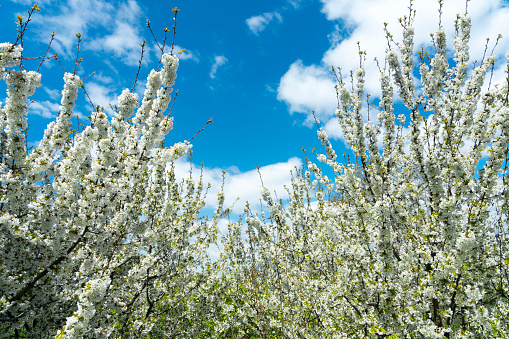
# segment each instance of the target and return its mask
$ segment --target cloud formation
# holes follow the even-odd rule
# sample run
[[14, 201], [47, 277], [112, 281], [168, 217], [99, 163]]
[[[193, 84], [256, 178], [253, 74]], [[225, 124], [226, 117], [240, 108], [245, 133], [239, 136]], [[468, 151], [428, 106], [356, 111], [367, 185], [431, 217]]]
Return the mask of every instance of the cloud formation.
[[[309, 113], [314, 110], [319, 119], [329, 117], [331, 112], [337, 105], [336, 95], [334, 87], [335, 83], [330, 76], [330, 72], [321, 67], [313, 65], [309, 66], [305, 66], [301, 60], [297, 60], [290, 67], [286, 74], [281, 78], [277, 93], [277, 99], [283, 101], [288, 104], [290, 112]], [[313, 123], [313, 117], [309, 115], [306, 123]]]
[[[284, 199], [288, 197], [284, 186], [291, 186], [291, 171], [301, 166], [302, 162], [299, 158], [294, 157], [285, 162], [281, 162], [265, 166], [259, 167], [260, 175], [256, 169], [245, 172], [241, 172], [235, 167], [230, 167], [225, 170], [224, 188], [225, 200], [225, 207], [229, 207], [233, 205], [233, 212], [238, 214], [243, 213], [246, 201], [250, 202], [252, 212], [260, 211], [260, 204], [258, 203], [261, 197], [261, 179], [263, 183], [271, 192], [276, 192], [278, 198]], [[205, 168], [203, 170], [203, 180], [205, 184], [210, 183], [212, 188], [208, 193], [206, 200], [206, 207], [211, 208], [215, 208], [217, 204], [217, 195], [222, 183], [223, 169], [219, 168]], [[189, 177], [189, 173], [190, 165], [184, 157], [175, 162], [175, 167], [176, 177], [180, 180]], [[200, 176], [200, 169], [193, 166], [192, 171], [195, 180]]]
[[295, 8], [298, 8], [304, 0], [287, 0], [287, 2]]
[[[360, 42], [360, 49], [367, 52], [365, 66], [366, 73], [365, 90], [371, 94], [371, 100], [380, 97], [379, 71], [374, 58], [378, 59], [383, 68], [387, 43], [384, 31], [384, 22], [388, 22], [388, 28], [396, 41], [401, 40], [402, 30], [398, 19], [409, 13], [407, 0], [389, 0], [385, 1], [363, 0], [354, 1], [344, 0], [320, 0], [322, 4], [322, 12], [328, 20], [338, 23], [335, 31], [329, 34], [330, 47], [324, 53], [320, 64], [304, 65], [299, 59], [291, 64], [287, 72], [281, 77], [278, 92], [278, 99], [287, 103], [290, 113], [299, 112], [309, 114], [304, 123], [309, 123], [311, 111], [315, 110], [322, 120], [327, 121], [326, 126], [334, 137], [339, 137], [339, 130], [331, 125], [336, 123], [334, 113], [337, 103], [334, 87], [336, 82], [331, 71], [331, 66], [340, 66], [345, 80], [349, 82], [349, 71], [359, 67], [358, 42]], [[472, 19], [472, 24], [470, 49], [471, 61], [481, 60], [485, 49], [486, 38], [490, 38], [488, 52], [490, 52], [499, 33], [509, 31], [509, 8], [497, 0], [473, 0], [468, 2], [468, 12]], [[438, 26], [438, 1], [413, 1], [413, 8], [417, 11], [413, 27], [415, 28], [414, 51], [432, 48], [430, 34], [436, 31]], [[465, 13], [465, 1], [445, 0], [442, 10], [441, 22], [446, 33], [450, 50], [452, 50], [452, 41], [455, 32], [454, 24], [457, 14]], [[495, 51], [498, 63], [493, 76], [493, 82], [504, 77], [505, 60], [504, 55], [509, 48], [509, 39], [501, 39]]]
[[211, 70], [209, 74], [210, 78], [215, 78], [216, 73], [219, 67], [222, 66], [228, 61], [227, 58], [222, 55], [216, 55], [214, 58], [214, 62], [211, 68]]
[[[21, 4], [29, 6], [34, 4], [35, 3], [31, 0], [9, 0], [12, 2]], [[50, 0], [40, 0], [36, 2], [39, 6], [45, 4], [50, 3]]]
[[117, 103], [118, 99], [118, 94], [114, 93], [114, 89], [107, 85], [104, 85], [94, 81], [91, 81], [84, 84], [93, 104], [98, 105], [104, 108], [105, 112], [111, 116], [113, 115], [113, 112], [109, 104], [113, 105]]
[[191, 60], [197, 62], [199, 62], [199, 58], [198, 54], [194, 52], [184, 48], [178, 45], [174, 45], [173, 52], [173, 54], [178, 56], [179, 60]]
[[257, 35], [264, 30], [265, 30], [269, 23], [275, 20], [282, 22], [283, 20], [281, 15], [276, 11], [272, 12], [269, 12], [259, 15], [251, 17], [246, 20], [246, 23], [253, 34]]
[[[51, 47], [60, 55], [70, 57], [74, 55], [77, 42], [76, 33], [81, 33], [83, 38], [81, 49], [93, 50], [103, 53], [109, 53], [113, 55], [124, 63], [130, 65], [137, 65], [141, 51], [139, 44], [144, 40], [141, 35], [142, 9], [135, 0], [124, 0], [115, 5], [111, 1], [97, 0], [67, 0], [59, 4], [57, 13], [44, 11], [44, 2], [40, 3], [41, 13], [33, 17], [34, 23], [38, 26], [40, 39], [46, 44], [50, 33], [55, 30], [55, 40]], [[106, 35], [98, 36], [93, 32], [106, 32]]]
[[44, 117], [44, 118], [53, 119], [57, 117], [60, 109], [60, 105], [57, 103], [51, 102], [47, 100], [43, 101], [35, 101], [30, 103], [29, 106], [29, 111], [31, 114], [35, 114]]
[[141, 9], [135, 0], [130, 0], [126, 3], [122, 4], [118, 10], [113, 15], [115, 18], [113, 24], [114, 28], [112, 33], [103, 37], [94, 39], [89, 43], [88, 48], [98, 51], [104, 51], [112, 53], [126, 64], [131, 65], [137, 65], [141, 55], [141, 49], [140, 44], [143, 40], [140, 33], [140, 29], [137, 24], [142, 13]]
[[61, 55], [71, 55], [75, 53], [74, 48], [77, 41], [74, 33], [80, 33], [86, 37], [90, 28], [97, 27], [106, 27], [111, 23], [112, 15], [116, 8], [111, 4], [105, 1], [99, 0], [70, 0], [62, 3], [58, 8], [59, 12], [53, 15], [44, 11], [44, 4], [41, 4], [41, 14], [33, 17], [34, 23], [38, 25], [40, 30], [41, 41], [46, 43], [50, 32], [55, 31], [55, 40], [52, 45], [52, 48]]

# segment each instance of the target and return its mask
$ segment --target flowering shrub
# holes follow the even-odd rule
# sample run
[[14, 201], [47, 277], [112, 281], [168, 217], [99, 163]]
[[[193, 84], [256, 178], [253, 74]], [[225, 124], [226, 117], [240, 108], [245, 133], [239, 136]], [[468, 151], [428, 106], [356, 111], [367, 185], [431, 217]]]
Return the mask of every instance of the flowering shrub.
[[[355, 83], [349, 90], [339, 75], [337, 116], [346, 140], [356, 158], [354, 163], [339, 163], [326, 133], [320, 129], [317, 134], [327, 152], [317, 156], [319, 162], [332, 169], [335, 178], [329, 179], [316, 164], [309, 160], [303, 172], [295, 174], [288, 202], [274, 201], [266, 187], [261, 189], [269, 215], [247, 216], [248, 240], [245, 244], [240, 235], [240, 224], [231, 224], [229, 237], [225, 240], [224, 264], [230, 278], [229, 298], [224, 301], [224, 318], [216, 320], [217, 328], [226, 333], [251, 334], [261, 338], [281, 337], [290, 338], [418, 338], [509, 337], [509, 259], [508, 236], [509, 192], [509, 77], [497, 85], [489, 84], [487, 77], [494, 66], [494, 57], [489, 55], [469, 69], [469, 42], [471, 22], [467, 15], [458, 17], [453, 56], [447, 56], [445, 34], [441, 26], [433, 36], [434, 55], [421, 53], [414, 59], [412, 13], [403, 20], [403, 41], [387, 49], [385, 67], [380, 70], [381, 95], [377, 123], [363, 121], [361, 110], [365, 100], [364, 85], [365, 72], [362, 64], [354, 73]], [[394, 90], [408, 110], [406, 115], [395, 116]], [[419, 60], [420, 86], [416, 88], [414, 60]]]
[[78, 75], [65, 72], [60, 111], [56, 121], [49, 124], [39, 145], [29, 155], [26, 146], [28, 99], [41, 84], [41, 76], [37, 72], [13, 69], [22, 59], [20, 45], [5, 43], [0, 45], [0, 75], [7, 85], [7, 97], [0, 108], [0, 337], [20, 337], [40, 338], [153, 337], [169, 334], [192, 337], [198, 329], [188, 325], [195, 315], [187, 309], [193, 305], [188, 299], [209, 278], [207, 248], [215, 240], [217, 224], [196, 219], [204, 203], [203, 183], [189, 179], [181, 183], [176, 180], [171, 162], [187, 153], [192, 146], [188, 143], [178, 143], [168, 148], [161, 145], [165, 136], [172, 128], [172, 118], [163, 115], [169, 104], [179, 62], [176, 56], [165, 54], [161, 56], [162, 70], [149, 73], [143, 99], [140, 106], [137, 94], [125, 89], [120, 96], [111, 122], [103, 111], [98, 110], [89, 115], [90, 125], [77, 133], [71, 130], [71, 117], [82, 81]]
[[[381, 94], [377, 124], [362, 119], [365, 71], [362, 65], [354, 72], [355, 84], [349, 90], [339, 76], [337, 117], [356, 162], [340, 163], [325, 131], [317, 131], [326, 152], [294, 174], [287, 202], [274, 199], [266, 186], [260, 191], [267, 210], [255, 216], [246, 205], [247, 241], [242, 237], [242, 221], [230, 222], [220, 258], [212, 264], [207, 255], [208, 246], [216, 241], [218, 220], [225, 215], [222, 192], [212, 222], [199, 218], [205, 195], [202, 180], [177, 182], [171, 162], [189, 152], [190, 143], [178, 143], [169, 148], [162, 146], [164, 137], [172, 128], [172, 118], [165, 116], [178, 66], [178, 57], [162, 54], [162, 69], [150, 72], [141, 106], [136, 94], [124, 89], [111, 120], [100, 109], [89, 115], [90, 125], [75, 133], [70, 122], [82, 80], [74, 73], [65, 73], [59, 117], [48, 126], [40, 145], [29, 154], [26, 147], [28, 100], [42, 81], [39, 73], [14, 68], [22, 61], [20, 44], [0, 43], [0, 73], [8, 88], [6, 100], [0, 105], [0, 337], [60, 338], [133, 337], [167, 338], [418, 338], [509, 337], [508, 215], [509, 211], [509, 77], [497, 85], [487, 85], [487, 77], [496, 62], [491, 54], [469, 68], [470, 17], [458, 16], [453, 56], [447, 56], [445, 33], [440, 26], [433, 38], [435, 53], [414, 56], [412, 14], [403, 20], [403, 41], [387, 49], [385, 67], [380, 69]], [[395, 115], [395, 100], [401, 100], [409, 112]], [[329, 166], [333, 179], [325, 175], [321, 167]], [[417, 70], [421, 73], [419, 87], [413, 77]]]

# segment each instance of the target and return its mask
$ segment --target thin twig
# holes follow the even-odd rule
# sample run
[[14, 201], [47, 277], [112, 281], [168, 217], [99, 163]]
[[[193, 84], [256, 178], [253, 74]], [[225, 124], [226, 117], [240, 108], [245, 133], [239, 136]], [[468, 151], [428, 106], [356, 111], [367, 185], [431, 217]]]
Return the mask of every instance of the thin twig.
[[160, 50], [161, 50], [161, 46], [158, 42], [150, 26], [150, 22], [148, 19], [146, 25], [147, 26], [151, 33], [153, 38], [157, 45]]
[[79, 87], [82, 88], [82, 89], [86, 96], [89, 103], [90, 103], [97, 113], [101, 112], [100, 111], [100, 106], [98, 105], [94, 105], [89, 95], [84, 86], [83, 82], [82, 80], [79, 84]]
[[[164, 54], [164, 50], [166, 46], [166, 42], [168, 29], [166, 28], [164, 28], [164, 33], [163, 44], [161, 48], [161, 54], [159, 59], [158, 70], [159, 71], [161, 67], [161, 64], [162, 58]], [[172, 55], [172, 51], [170, 54]], [[173, 51], [173, 48], [172, 49]]]
[[66, 71], [66, 69], [62, 64], [58, 58], [59, 54], [58, 56], [58, 53], [55, 54], [51, 57], [54, 59], [55, 59], [63, 70], [65, 73]]
[[20, 61], [19, 70], [21, 71], [22, 67], [23, 67], [22, 63], [23, 57], [23, 40], [24, 34], [27, 28], [28, 23], [31, 21], [31, 17], [34, 11], [36, 11], [40, 12], [40, 10], [37, 5], [38, 4], [34, 4], [31, 9], [32, 10], [26, 11], [28, 12], [28, 16], [27, 21], [23, 22], [24, 17], [19, 15], [17, 17], [17, 23], [19, 27], [17, 37], [15, 42], [11, 47], [9, 52], [11, 52], [18, 43], [19, 42], [21, 49]]
[[131, 89], [131, 93], [133, 93], [134, 90], [136, 85], [140, 70], [142, 66], [142, 61], [144, 56], [146, 41], [144, 40], [142, 41], [144, 42], [139, 45], [142, 47], [141, 56], [139, 60], [139, 64], [135, 79], [134, 83]]
[[77, 75], [76, 74], [79, 68], [80, 63], [83, 61], [80, 57], [79, 59], [79, 49], [81, 41], [81, 33], [75, 33], [75, 35], [78, 39], [77, 49], [76, 56], [75, 66], [73, 70], [73, 75]]
[[321, 129], [319, 120], [317, 118], [315, 114], [315, 111], [312, 111], [312, 115], [315, 122], [318, 130], [320, 130]]
[[[46, 51], [41, 61], [37, 70], [37, 74], [40, 70], [43, 62], [45, 60], [50, 48], [53, 41], [54, 39], [55, 33], [54, 31], [49, 35], [51, 35], [51, 39], [50, 40]], [[49, 57], [48, 58], [49, 60]]]
[[201, 132], [208, 126], [208, 124], [213, 122], [212, 118], [210, 118], [207, 122], [193, 137], [186, 142], [189, 143]]
[[150, 31], [153, 38], [156, 43], [158, 48], [161, 52], [161, 57], [159, 58], [158, 71], [161, 69], [161, 65], [162, 55], [164, 54], [164, 50], [166, 42], [168, 29], [166, 27], [164, 30], [165, 35], [164, 36], [162, 45], [158, 42], [153, 31], [150, 26], [150, 22], [148, 19], [146, 24]]
[[[494, 61], [491, 66], [491, 71], [490, 78], [488, 86], [488, 92], [490, 89], [493, 77], [495, 64]], [[499, 34], [496, 41], [494, 46], [491, 52], [492, 57], [493, 56], [495, 48], [497, 47], [499, 40], [503, 37], [501, 36], [503, 35]]]
[[177, 15], [177, 14], [179, 11], [180, 10], [176, 7], [175, 6], [172, 10], [174, 14], [174, 18], [173, 33], [173, 38], [172, 43], [171, 50], [170, 54], [173, 55], [174, 44], [175, 40], [176, 33]]
[[176, 99], [178, 96], [179, 91], [180, 90], [176, 89], [175, 94], [173, 98], [172, 104], [170, 108], [168, 116], [170, 116], [172, 113], [172, 111], [176, 101]]

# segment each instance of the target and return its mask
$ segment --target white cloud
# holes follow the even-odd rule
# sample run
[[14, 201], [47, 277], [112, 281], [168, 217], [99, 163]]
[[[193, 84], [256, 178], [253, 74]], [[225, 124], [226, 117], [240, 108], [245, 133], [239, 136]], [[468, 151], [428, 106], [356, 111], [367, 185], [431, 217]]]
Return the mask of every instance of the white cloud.
[[147, 83], [146, 79], [141, 79], [139, 78], [136, 84], [136, 86], [134, 92], [134, 93], [138, 94], [139, 100], [140, 104], [141, 103], [144, 97], [145, 87], [146, 89], [146, 83]]
[[304, 0], [288, 0], [286, 1], [294, 7], [294, 8], [298, 8], [300, 5]]
[[[225, 196], [225, 207], [233, 206], [233, 213], [243, 213], [246, 201], [250, 202], [251, 208], [253, 212], [259, 211], [261, 194], [261, 183], [259, 174], [255, 169], [245, 172], [241, 172], [235, 167], [229, 167], [225, 172], [224, 192]], [[260, 167], [261, 176], [264, 184], [271, 192], [275, 191], [278, 197], [283, 199], [287, 198], [287, 193], [284, 187], [291, 185], [291, 176], [290, 171], [296, 167], [300, 167], [302, 163], [299, 158], [293, 157], [287, 161]], [[208, 193], [206, 201], [206, 207], [211, 208], [215, 208], [217, 204], [217, 195], [222, 182], [222, 168], [203, 168], [203, 180], [205, 184], [210, 183], [212, 188]], [[189, 164], [183, 157], [175, 162], [176, 177], [180, 180], [189, 176]], [[193, 178], [198, 179], [200, 172], [200, 168], [193, 167]]]
[[144, 40], [138, 35], [137, 30], [130, 24], [118, 21], [115, 24], [115, 31], [110, 35], [100, 38], [94, 40], [89, 43], [88, 47], [97, 51], [107, 51], [111, 52], [125, 63], [129, 65], [138, 65], [141, 54], [141, 48], [139, 44]]
[[209, 74], [210, 78], [215, 78], [216, 73], [219, 67], [222, 66], [228, 61], [227, 58], [222, 55], [218, 56], [217, 54], [214, 58], [214, 62], [211, 68], [211, 70]]
[[105, 112], [111, 115], [114, 114], [109, 105], [113, 105], [117, 103], [117, 94], [113, 93], [113, 89], [109, 86], [105, 86], [100, 84], [96, 82], [88, 82], [85, 84], [85, 88], [89, 95], [93, 104], [98, 105], [104, 108]]
[[[11, 0], [11, 2], [17, 3], [29, 6], [30, 4], [30, 6], [34, 4], [34, 1], [32, 0]], [[40, 6], [47, 3], [50, 3], [50, 0], [40, 0], [38, 1], [37, 2], [38, 6]]]
[[30, 103], [29, 108], [29, 112], [43, 117], [46, 118], [52, 119], [57, 117], [60, 109], [60, 105], [57, 103], [51, 102], [47, 100], [45, 101], [35, 101]]
[[247, 19], [246, 23], [251, 31], [256, 35], [257, 35], [267, 27], [269, 23], [275, 19], [276, 19], [280, 22], [282, 22], [282, 16], [276, 11], [274, 12], [268, 12], [261, 15], [254, 16]]
[[[361, 49], [367, 52], [365, 67], [366, 71], [365, 88], [373, 100], [380, 96], [379, 71], [374, 58], [380, 60], [382, 68], [388, 41], [383, 30], [384, 22], [388, 22], [388, 28], [396, 41], [401, 40], [401, 26], [398, 19], [408, 14], [408, 0], [388, 0], [384, 1], [368, 0], [321, 0], [322, 10], [328, 20], [338, 22], [334, 31], [329, 34], [330, 47], [324, 54], [320, 64], [306, 66], [300, 61], [294, 62], [280, 80], [278, 91], [278, 99], [287, 102], [290, 112], [302, 112], [309, 115], [313, 109], [318, 112], [322, 120], [327, 121], [333, 116], [337, 103], [334, 87], [335, 80], [330, 71], [331, 66], [340, 66], [345, 80], [349, 82], [348, 75], [350, 70], [355, 70], [359, 65], [359, 59], [357, 42], [360, 42]], [[485, 49], [486, 38], [491, 37], [488, 53], [490, 53], [498, 34], [509, 31], [509, 8], [504, 6], [497, 0], [473, 0], [468, 3], [468, 10], [472, 20], [470, 60], [481, 60]], [[417, 12], [413, 26], [415, 29], [414, 50], [418, 51], [421, 47], [431, 48], [430, 33], [435, 32], [438, 26], [438, 1], [416, 0], [413, 7]], [[442, 15], [442, 25], [447, 34], [449, 47], [452, 51], [452, 40], [454, 36], [454, 23], [457, 14], [465, 13], [465, 1], [445, 0]], [[499, 65], [495, 70], [492, 85], [504, 77], [504, 54], [509, 48], [509, 38], [500, 41], [495, 51]], [[337, 128], [332, 129], [332, 121], [326, 125], [334, 135], [340, 132]], [[312, 121], [308, 116], [307, 122]]]
[[114, 24], [114, 31], [109, 35], [92, 40], [87, 47], [97, 51], [104, 51], [113, 53], [116, 57], [121, 59], [125, 63], [129, 65], [138, 65], [141, 54], [141, 49], [140, 44], [143, 40], [140, 34], [139, 28], [136, 24], [141, 13], [141, 9], [134, 0], [129, 0], [128, 2], [121, 5], [119, 9], [115, 13], [116, 18]]
[[326, 132], [329, 138], [339, 140], [337, 139], [342, 139], [343, 135], [343, 132], [340, 124], [337, 118], [338, 117], [334, 117], [329, 120], [328, 120], [323, 128]]
[[27, 142], [27, 147], [30, 148], [34, 149], [37, 148], [42, 140], [43, 139], [35, 141]]
[[50, 98], [54, 100], [58, 100], [61, 96], [61, 92], [59, 90], [55, 89], [50, 89], [46, 87], [43, 87], [43, 90], [48, 94]]
[[139, 20], [139, 18], [142, 13], [140, 6], [138, 5], [136, 0], [127, 0], [127, 3], [123, 3], [118, 10], [115, 11], [117, 21], [118, 20], [123, 21], [127, 21], [131, 23], [134, 23]]
[[277, 91], [270, 85], [266, 84], [265, 86], [266, 90], [272, 93], [274, 93]]
[[81, 33], [83, 37], [87, 36], [88, 28], [100, 26], [107, 26], [111, 23], [112, 15], [115, 11], [115, 7], [110, 3], [100, 0], [70, 0], [56, 7], [61, 11], [55, 15], [46, 15], [41, 5], [41, 14], [33, 17], [34, 22], [40, 27], [41, 31], [39, 35], [41, 36], [41, 41], [47, 42], [49, 35], [52, 31], [56, 31], [55, 40], [52, 45], [52, 48], [61, 55], [66, 55], [70, 56], [76, 52], [74, 50], [77, 40], [75, 33]]
[[[337, 103], [336, 95], [334, 87], [335, 83], [328, 72], [324, 68], [317, 66], [304, 66], [302, 61], [298, 60], [292, 64], [286, 74], [281, 78], [278, 90], [277, 99], [287, 102], [291, 113], [296, 112], [309, 114], [309, 118], [311, 118], [311, 111], [314, 110], [319, 119], [323, 119], [333, 113]], [[308, 120], [308, 122], [312, 122], [312, 119]]]
[[[110, 53], [123, 62], [130, 65], [137, 65], [141, 51], [139, 44], [143, 41], [140, 31], [142, 22], [141, 18], [142, 10], [135, 0], [123, 0], [116, 4], [109, 1], [99, 0], [68, 0], [57, 6], [52, 6], [52, 10], [57, 9], [56, 14], [47, 14], [41, 5], [41, 13], [33, 17], [34, 22], [39, 26], [39, 35], [45, 44], [49, 38], [49, 33], [55, 31], [55, 39], [51, 47], [61, 56], [74, 57], [77, 42], [76, 33], [82, 33], [81, 49], [92, 49], [102, 53]], [[103, 36], [98, 36], [96, 32], [105, 32]]]
[[177, 57], [181, 60], [192, 60], [196, 62], [199, 62], [199, 58], [197, 54], [193, 52], [178, 45], [174, 45], [173, 54], [179, 56]]
[[353, 6], [354, 2], [347, 0], [320, 0], [323, 4], [322, 12], [325, 13], [328, 20], [332, 20], [345, 17], [350, 13]]
[[97, 82], [101, 82], [103, 84], [114, 84], [114, 79], [108, 76], [103, 75], [102, 71], [98, 73], [96, 73], [93, 75], [93, 79]]

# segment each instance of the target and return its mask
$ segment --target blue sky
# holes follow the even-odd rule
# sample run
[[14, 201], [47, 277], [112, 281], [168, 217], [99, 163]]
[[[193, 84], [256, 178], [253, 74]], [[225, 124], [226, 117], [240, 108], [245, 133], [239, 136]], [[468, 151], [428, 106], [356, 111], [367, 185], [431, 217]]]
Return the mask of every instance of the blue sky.
[[[132, 87], [141, 49], [138, 43], [147, 40], [147, 49], [136, 90], [141, 96], [146, 76], [153, 67], [157, 68], [158, 50], [145, 24], [148, 18], [158, 39], [162, 40], [164, 27], [170, 28], [168, 42], [172, 39], [173, 7], [179, 7], [175, 52], [185, 48], [186, 52], [182, 54], [175, 87], [179, 92], [173, 111], [174, 128], [166, 139], [168, 145], [191, 138], [211, 117], [215, 122], [192, 141], [194, 163], [205, 162], [204, 178], [216, 188], [220, 186], [222, 169], [227, 171], [225, 191], [228, 204], [240, 197], [234, 211], [240, 213], [246, 200], [258, 201], [260, 182], [255, 167], [259, 165], [265, 185], [285, 197], [283, 186], [289, 184], [289, 171], [303, 162], [302, 146], [311, 157], [315, 146], [320, 154], [324, 152], [316, 136], [316, 127], [311, 116], [312, 109], [330, 136], [337, 153], [347, 152], [334, 113], [337, 102], [330, 65], [341, 66], [346, 74], [358, 66], [357, 40], [367, 52], [366, 73], [366, 87], [375, 102], [380, 91], [374, 57], [383, 60], [386, 43], [383, 31], [383, 22], [388, 22], [390, 31], [399, 39], [400, 29], [397, 19], [408, 13], [408, 0], [283, 0], [233, 1], [180, 0], [170, 1], [124, 0], [113, 1], [90, 0], [37, 1], [41, 12], [34, 15], [26, 36], [25, 58], [43, 55], [52, 31], [57, 32], [50, 53], [58, 53], [63, 66], [68, 70], [72, 70], [76, 53], [76, 32], [82, 33], [80, 76], [84, 77], [95, 71], [96, 75], [87, 79], [84, 84], [94, 103], [105, 107], [114, 102], [123, 89]], [[480, 60], [488, 36], [491, 46], [499, 33], [508, 36], [500, 41], [495, 53], [499, 62], [494, 75], [494, 82], [505, 78], [503, 56], [509, 48], [509, 9], [506, 2], [495, 0], [471, 0], [468, 6], [473, 21], [471, 57]], [[41, 69], [43, 85], [32, 98], [38, 103], [30, 105], [29, 124], [29, 142], [35, 146], [42, 137], [45, 126], [57, 116], [64, 71], [55, 61], [46, 61]], [[416, 18], [416, 48], [430, 46], [429, 34], [436, 30], [438, 22], [438, 2], [427, 0], [415, 0]], [[22, 0], [1, 2], [0, 13], [0, 42], [14, 42], [16, 35], [15, 14], [25, 15], [33, 2]], [[451, 42], [454, 31], [453, 25], [456, 14], [465, 12], [464, 0], [445, 0], [442, 21]], [[76, 111], [86, 117], [92, 109], [80, 92], [80, 101]], [[183, 159], [176, 167], [183, 176], [188, 166]], [[39, 63], [26, 61], [27, 69], [36, 69]], [[214, 194], [209, 194], [208, 207], [214, 206]]]

